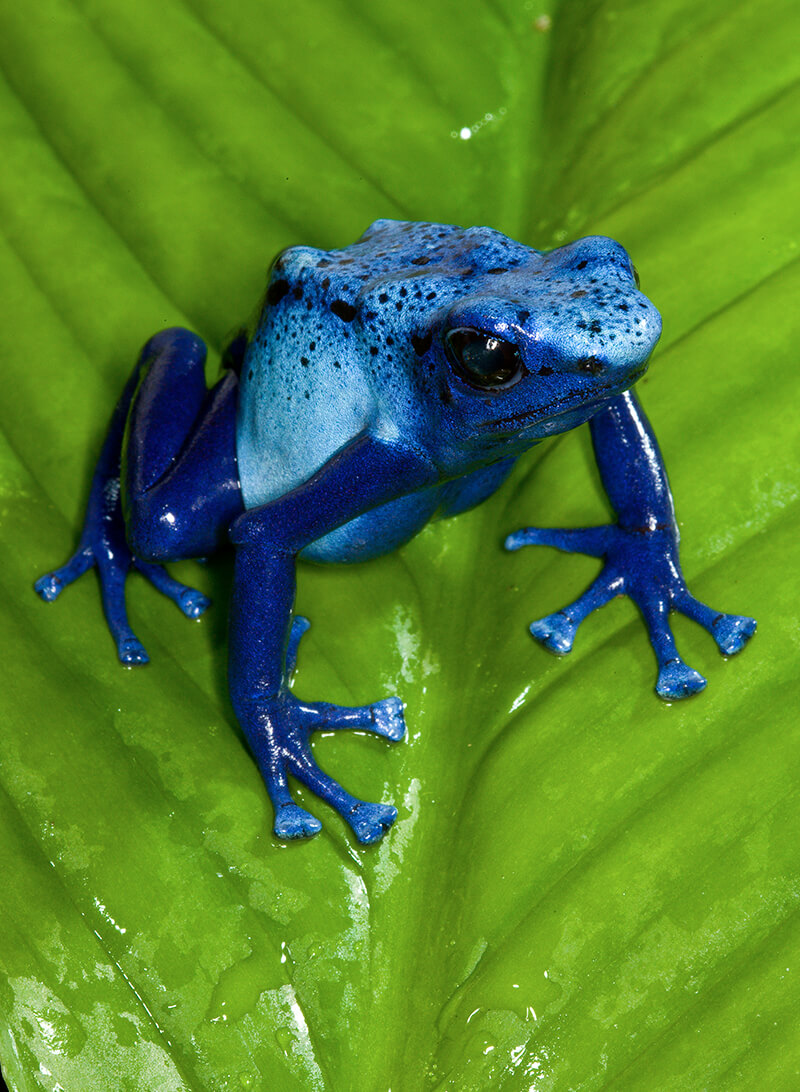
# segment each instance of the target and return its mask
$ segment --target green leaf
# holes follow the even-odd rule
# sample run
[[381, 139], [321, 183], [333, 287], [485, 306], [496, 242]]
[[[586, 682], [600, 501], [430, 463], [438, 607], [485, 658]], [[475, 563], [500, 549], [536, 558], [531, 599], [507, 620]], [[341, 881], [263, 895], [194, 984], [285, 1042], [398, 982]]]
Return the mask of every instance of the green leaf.
[[[0, 328], [5, 393], [0, 410], [0, 586], [3, 738], [0, 765], [0, 1063], [11, 1090], [376, 1090], [779, 1089], [799, 1084], [800, 852], [796, 584], [798, 553], [797, 180], [800, 97], [797, 6], [789, 1], [523, 4], [342, 0], [223, 4], [212, 0], [47, 0], [4, 7], [0, 21], [0, 265], [6, 317]], [[718, 608], [756, 614], [761, 631], [743, 656], [725, 663], [706, 634], [682, 618], [674, 625], [684, 655], [710, 679], [704, 695], [670, 708], [653, 696], [655, 665], [637, 612], [621, 599], [585, 623], [572, 656], [558, 661], [530, 641], [525, 624], [573, 599], [597, 570], [597, 562], [544, 550], [503, 554], [502, 534], [531, 522], [578, 527], [607, 517], [585, 430], [536, 449], [492, 501], [457, 520], [432, 526], [396, 555], [355, 568], [302, 569], [297, 607], [315, 623], [300, 652], [299, 695], [356, 704], [397, 692], [406, 699], [409, 739], [396, 747], [360, 735], [317, 740], [318, 761], [359, 795], [396, 802], [400, 818], [379, 848], [358, 849], [336, 814], [309, 797], [325, 831], [309, 845], [278, 845], [265, 790], [228, 704], [225, 676], [229, 560], [174, 568], [215, 596], [216, 610], [193, 626], [137, 579], [130, 580], [129, 612], [153, 659], [147, 670], [121, 670], [105, 629], [93, 575], [48, 607], [32, 594], [32, 581], [72, 551], [104, 425], [140, 345], [153, 330], [179, 322], [198, 330], [215, 350], [257, 301], [270, 257], [284, 244], [347, 245], [377, 216], [491, 225], [542, 249], [588, 232], [614, 235], [632, 252], [665, 331], [640, 392], [666, 455], [682, 524], [684, 569], [695, 593]]]

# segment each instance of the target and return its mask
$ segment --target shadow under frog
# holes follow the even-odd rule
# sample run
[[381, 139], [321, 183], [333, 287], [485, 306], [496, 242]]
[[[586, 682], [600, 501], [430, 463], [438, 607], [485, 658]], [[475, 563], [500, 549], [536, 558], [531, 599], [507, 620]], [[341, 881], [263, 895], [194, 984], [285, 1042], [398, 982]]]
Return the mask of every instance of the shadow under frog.
[[48, 601], [97, 564], [106, 618], [123, 664], [146, 663], [148, 656], [128, 625], [123, 585], [134, 567], [193, 618], [209, 606], [206, 597], [169, 577], [161, 562], [205, 555], [232, 541], [235, 551], [229, 650], [229, 682], [233, 708], [259, 765], [275, 810], [275, 833], [282, 838], [309, 837], [321, 829], [320, 821], [293, 802], [287, 777], [294, 776], [343, 815], [362, 844], [379, 840], [397, 816], [394, 806], [359, 801], [321, 770], [308, 743], [313, 732], [354, 727], [398, 741], [404, 734], [403, 704], [396, 696], [357, 708], [297, 700], [287, 685], [307, 619], [293, 616], [296, 559], [348, 563], [375, 557], [403, 545], [433, 519], [453, 516], [482, 502], [502, 484], [519, 456], [542, 440], [588, 421], [602, 480], [618, 522], [607, 526], [574, 530], [526, 528], [507, 536], [506, 549], [545, 544], [604, 558], [602, 574], [576, 602], [530, 626], [532, 635], [557, 654], [569, 652], [580, 621], [618, 594], [631, 595], [643, 613], [658, 663], [657, 693], [669, 701], [700, 691], [706, 681], [680, 659], [667, 620], [677, 609], [708, 629], [725, 655], [739, 651], [756, 629], [753, 619], [716, 612], [689, 595], [682, 577], [673, 504], [658, 444], [631, 388], [643, 373], [661, 330], [660, 314], [639, 290], [637, 275], [625, 250], [610, 238], [590, 237], [542, 254], [491, 229], [380, 220], [350, 247], [327, 252], [303, 246], [286, 249], [273, 263], [262, 308], [252, 329], [240, 332], [226, 351], [224, 376], [208, 391], [204, 378], [205, 345], [193, 332], [179, 328], [164, 330], [147, 341], [114, 413], [94, 476], [79, 549], [64, 567], [38, 579], [35, 590]]

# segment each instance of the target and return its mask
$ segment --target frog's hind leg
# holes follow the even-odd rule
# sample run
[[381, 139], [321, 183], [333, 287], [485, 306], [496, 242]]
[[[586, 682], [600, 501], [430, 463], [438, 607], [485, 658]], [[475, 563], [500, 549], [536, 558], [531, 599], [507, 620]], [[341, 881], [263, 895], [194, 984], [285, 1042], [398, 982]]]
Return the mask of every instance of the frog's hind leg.
[[[232, 409], [234, 385], [224, 380], [209, 393], [204, 380], [205, 345], [187, 330], [175, 329], [156, 334], [146, 345], [116, 407], [93, 477], [82, 535], [77, 551], [64, 566], [42, 576], [34, 588], [45, 601], [52, 601], [69, 585], [95, 564], [99, 571], [103, 609], [121, 661], [127, 665], [147, 663], [148, 655], [128, 624], [124, 589], [126, 577], [132, 566], [142, 573], [159, 591], [171, 598], [187, 617], [196, 618], [209, 606], [209, 600], [199, 592], [171, 578], [154, 560], [163, 560], [131, 548], [123, 516], [122, 461], [129, 476], [151, 483], [145, 494], [151, 500], [169, 474], [184, 462], [184, 450], [195, 432], [214, 435], [217, 449], [224, 449], [226, 432], [232, 433]], [[220, 508], [220, 493], [212, 491], [211, 503], [201, 515], [209, 515], [215, 498]], [[129, 496], [135, 524], [138, 494]], [[162, 506], [161, 514], [170, 528], [168, 506]], [[239, 509], [230, 504], [230, 492], [224, 496], [235, 516]], [[176, 551], [174, 541], [171, 557], [192, 555]], [[122, 460], [126, 437], [128, 445], [127, 459]], [[235, 464], [235, 451], [227, 459]], [[132, 420], [136, 411], [140, 424]], [[211, 472], [219, 469], [219, 459]]]
[[206, 388], [204, 371], [205, 347], [201, 339], [189, 331], [177, 327], [154, 336], [143, 349], [142, 358], [149, 358], [147, 370], [131, 403], [122, 460], [122, 494], [128, 538], [136, 557], [150, 563], [206, 556], [226, 543], [228, 526], [243, 509], [236, 456], [235, 435], [237, 376], [230, 369], [211, 390]]

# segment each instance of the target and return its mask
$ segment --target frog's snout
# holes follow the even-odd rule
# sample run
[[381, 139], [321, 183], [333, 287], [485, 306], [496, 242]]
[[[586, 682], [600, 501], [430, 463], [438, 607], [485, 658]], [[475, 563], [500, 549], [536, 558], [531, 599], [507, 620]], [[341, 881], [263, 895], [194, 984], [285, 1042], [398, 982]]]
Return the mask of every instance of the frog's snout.
[[550, 287], [549, 297], [540, 311], [539, 321], [530, 346], [533, 356], [540, 355], [549, 342], [559, 371], [622, 380], [642, 371], [661, 334], [660, 313], [639, 289], [638, 276], [627, 253], [618, 242], [601, 236], [583, 238], [551, 252], [544, 258]]
[[558, 373], [564, 376], [574, 375], [629, 385], [642, 375], [661, 332], [660, 317], [654, 307], [642, 297], [647, 310], [638, 307], [634, 314], [617, 323], [607, 318], [602, 320], [584, 315], [570, 321], [558, 323], [545, 332], [540, 330], [526, 345], [526, 363], [529, 374], [544, 377]]

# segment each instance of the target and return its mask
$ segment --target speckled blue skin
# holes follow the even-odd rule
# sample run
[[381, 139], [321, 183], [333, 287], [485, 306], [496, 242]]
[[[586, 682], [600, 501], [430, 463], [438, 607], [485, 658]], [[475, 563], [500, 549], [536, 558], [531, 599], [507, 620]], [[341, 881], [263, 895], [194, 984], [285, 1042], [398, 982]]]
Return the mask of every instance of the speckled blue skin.
[[[263, 307], [253, 329], [236, 337], [222, 362], [229, 368], [211, 392], [204, 386], [205, 345], [186, 329], [165, 330], [148, 341], [117, 406], [93, 481], [82, 541], [67, 565], [37, 580], [36, 591], [48, 601], [95, 563], [99, 567], [104, 608], [123, 664], [146, 662], [148, 656], [127, 623], [123, 581], [135, 566], [192, 618], [203, 612], [209, 601], [169, 577], [157, 562], [208, 554], [230, 538], [236, 549], [230, 635], [229, 681], [233, 706], [257, 760], [275, 808], [275, 833], [282, 838], [310, 837], [321, 823], [294, 803], [287, 784], [290, 773], [340, 812], [362, 844], [377, 841], [397, 816], [393, 806], [358, 801], [317, 767], [309, 743], [313, 731], [358, 727], [396, 741], [404, 735], [403, 704], [394, 697], [358, 709], [297, 700], [287, 685], [306, 620], [293, 616], [296, 557], [346, 563], [374, 557], [401, 546], [432, 519], [456, 514], [481, 502], [502, 484], [518, 456], [543, 439], [589, 421], [600, 472], [618, 523], [580, 530], [523, 529], [506, 537], [507, 550], [540, 543], [604, 558], [602, 573], [578, 601], [529, 627], [532, 635], [555, 653], [568, 653], [581, 620], [615, 595], [629, 594], [641, 608], [659, 664], [657, 692], [669, 701], [701, 690], [706, 681], [679, 658], [668, 623], [669, 611], [679, 610], [710, 630], [723, 654], [738, 652], [756, 629], [753, 619], [715, 612], [688, 594], [678, 560], [678, 533], [666, 473], [653, 433], [630, 388], [643, 373], [661, 329], [659, 314], [637, 288], [635, 272], [624, 249], [610, 238], [589, 237], [545, 254], [531, 250], [488, 228], [377, 221], [354, 245], [331, 253], [300, 246], [284, 250], [273, 265]], [[480, 385], [444, 348], [448, 331], [463, 330], [510, 345], [518, 365], [502, 382]]]

